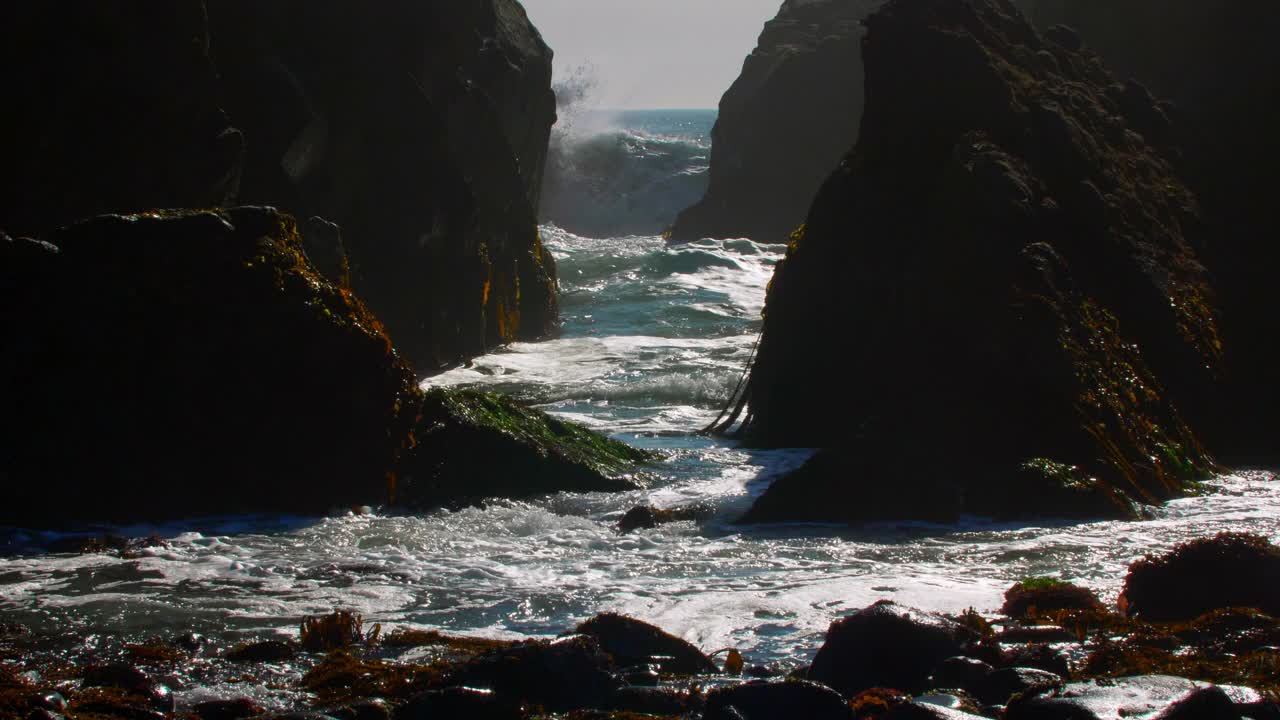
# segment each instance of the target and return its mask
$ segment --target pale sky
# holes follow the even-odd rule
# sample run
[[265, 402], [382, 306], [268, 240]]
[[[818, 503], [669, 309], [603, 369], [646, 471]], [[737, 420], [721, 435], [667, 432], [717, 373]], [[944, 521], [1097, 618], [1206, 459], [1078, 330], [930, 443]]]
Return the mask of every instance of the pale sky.
[[740, 71], [744, 59], [754, 47], [765, 22], [775, 16], [783, 0], [521, 0], [528, 14], [554, 52], [557, 81], [585, 65], [590, 66], [596, 85], [588, 104], [604, 108], [714, 108]]

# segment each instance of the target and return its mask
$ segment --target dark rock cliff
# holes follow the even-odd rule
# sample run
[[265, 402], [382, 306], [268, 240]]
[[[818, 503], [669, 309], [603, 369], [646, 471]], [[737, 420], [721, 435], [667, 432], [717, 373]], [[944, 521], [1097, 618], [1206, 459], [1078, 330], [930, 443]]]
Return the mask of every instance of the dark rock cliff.
[[740, 76], [722, 98], [713, 137], [710, 185], [702, 201], [682, 212], [670, 232], [674, 240], [692, 240], [704, 237], [749, 237], [759, 241], [780, 242], [801, 222], [819, 186], [857, 137], [863, 102], [863, 72], [859, 49], [862, 32], [860, 21], [884, 0], [786, 0], [777, 17], [766, 25], [756, 49], [746, 60]]
[[1045, 29], [1064, 22], [1087, 49], [1099, 54], [1120, 78], [1135, 77], [1168, 103], [1162, 109], [1172, 121], [1183, 151], [1179, 164], [1203, 203], [1213, 239], [1205, 248], [1205, 260], [1217, 279], [1226, 345], [1221, 392], [1228, 398], [1206, 424], [1205, 437], [1220, 455], [1231, 462], [1273, 464], [1280, 456], [1273, 441], [1280, 429], [1275, 407], [1280, 403], [1280, 377], [1273, 358], [1280, 352], [1280, 306], [1274, 293], [1261, 291], [1273, 284], [1280, 257], [1274, 238], [1280, 237], [1280, 223], [1271, 198], [1280, 161], [1280, 34], [1280, 5], [1252, 0], [1116, 0], [1104, 3], [1081, 0], [1021, 0], [1034, 21]]
[[160, 207], [206, 207], [224, 204], [237, 192], [244, 140], [219, 107], [216, 97], [216, 71], [209, 57], [209, 39], [203, 3], [183, 0], [152, 5], [117, 1], [51, 0], [47, 2], [13, 2], [0, 5], [0, 81], [5, 89], [3, 134], [0, 139], [7, 183], [0, 197], [0, 227], [13, 234], [34, 234], [105, 212], [128, 212]]
[[748, 386], [745, 431], [756, 444], [832, 447], [794, 475], [777, 481], [749, 513], [748, 520], [858, 520], [889, 516], [951, 517], [962, 511], [1007, 515], [1124, 512], [1128, 501], [1155, 502], [1177, 495], [1213, 467], [1177, 408], [1204, 396], [1220, 364], [1219, 317], [1197, 248], [1204, 238], [1197, 202], [1166, 158], [1174, 152], [1161, 108], [1142, 87], [1113, 79], [1096, 57], [1042, 38], [1006, 0], [895, 0], [869, 18], [864, 50], [867, 104], [859, 141], [822, 189], [770, 287], [763, 338]]
[[[118, 0], [8, 3], [0, 12], [7, 108], [3, 146], [13, 189], [0, 200], [0, 226], [12, 233], [36, 235], [102, 212], [134, 212], [160, 207], [212, 207], [241, 202], [276, 205], [300, 217], [321, 216], [341, 226], [351, 282], [389, 326], [391, 336], [424, 373], [512, 340], [541, 338], [555, 329], [554, 262], [538, 241], [535, 212], [555, 102], [550, 88], [551, 54], [516, 0], [361, 3], [287, 1], [270, 3], [176, 0], [156, 9]], [[337, 236], [325, 231], [322, 246], [334, 246]]]
[[555, 328], [554, 262], [538, 241], [536, 209], [555, 103], [551, 88], [551, 52], [515, 0], [358, 4], [296, 0], [264, 4], [211, 0], [212, 51], [221, 74], [225, 107], [249, 139], [241, 197], [288, 208], [300, 216], [321, 215], [342, 227], [354, 286], [386, 322], [393, 338], [424, 373], [507, 341], [543, 337]]

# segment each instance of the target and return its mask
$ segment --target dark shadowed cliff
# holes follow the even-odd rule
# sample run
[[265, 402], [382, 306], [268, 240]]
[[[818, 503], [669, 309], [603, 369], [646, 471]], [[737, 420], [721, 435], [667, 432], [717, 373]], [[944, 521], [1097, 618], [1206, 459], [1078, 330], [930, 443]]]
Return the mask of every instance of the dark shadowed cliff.
[[536, 339], [555, 328], [554, 263], [537, 238], [536, 208], [555, 102], [550, 89], [552, 54], [515, 0], [357, 4], [295, 1], [263, 4], [215, 0], [209, 3], [214, 56], [222, 76], [226, 109], [250, 139], [241, 198], [288, 207], [300, 216], [321, 215], [342, 227], [354, 285], [385, 321], [397, 343], [423, 373], [514, 339]]
[[962, 511], [1014, 514], [1123, 513], [1126, 501], [1156, 502], [1182, 493], [1185, 483], [1213, 467], [1177, 408], [1204, 395], [1222, 358], [1218, 311], [1197, 248], [1204, 239], [1198, 204], [1167, 159], [1173, 152], [1160, 107], [1142, 87], [1117, 81], [1096, 57], [1041, 37], [1006, 0], [895, 0], [869, 18], [865, 46], [867, 106], [858, 143], [820, 191], [770, 289], [763, 338], [748, 387], [747, 436], [757, 444], [831, 447], [799, 472], [774, 484], [748, 515], [753, 520], [854, 520], [904, 516], [946, 518]]
[[515, 0], [380, 3], [300, 2], [249, 3], [181, 0], [140, 11], [133, 2], [62, 0], [46, 3], [10, 3], [0, 10], [10, 117], [4, 143], [12, 192], [0, 204], [0, 225], [10, 233], [34, 235], [101, 212], [134, 212], [159, 207], [209, 207], [241, 202], [275, 205], [302, 218], [320, 216], [342, 228], [318, 222], [305, 224], [308, 251], [333, 274], [346, 273], [421, 372], [428, 372], [510, 340], [541, 338], [555, 329], [554, 262], [538, 241], [535, 210], [555, 102], [550, 87], [551, 53]]
[[1280, 457], [1273, 441], [1280, 427], [1274, 408], [1280, 403], [1280, 375], [1273, 360], [1280, 351], [1280, 310], [1275, 295], [1265, 290], [1273, 284], [1280, 257], [1275, 241], [1280, 229], [1272, 198], [1280, 152], [1280, 5], [1252, 0], [1116, 0], [1104, 3], [1081, 0], [1022, 0], [1034, 20], [1044, 28], [1063, 22], [1074, 30], [1085, 48], [1101, 55], [1118, 76], [1136, 78], [1169, 103], [1164, 109], [1174, 124], [1183, 151], [1180, 166], [1203, 203], [1212, 238], [1205, 248], [1206, 261], [1217, 278], [1226, 346], [1222, 392], [1228, 396], [1204, 432], [1217, 452], [1232, 462], [1272, 464]]
[[780, 242], [802, 220], [818, 187], [856, 138], [863, 105], [860, 21], [884, 0], [786, 0], [777, 17], [766, 25], [755, 50], [747, 58], [740, 76], [722, 98], [713, 137], [709, 189], [702, 201], [682, 212], [670, 232], [674, 240], [691, 240], [703, 237], [747, 237], [766, 242]]

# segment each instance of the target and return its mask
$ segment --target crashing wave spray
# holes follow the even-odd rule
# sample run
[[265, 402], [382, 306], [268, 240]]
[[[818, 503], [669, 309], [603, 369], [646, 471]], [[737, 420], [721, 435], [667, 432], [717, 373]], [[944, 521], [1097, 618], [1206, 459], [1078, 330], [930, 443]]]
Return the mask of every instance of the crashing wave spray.
[[590, 97], [598, 85], [593, 69], [584, 65], [556, 86], [559, 120], [553, 130], [540, 210], [541, 220], [585, 236], [610, 237], [659, 234], [670, 225], [679, 211], [701, 197], [707, 187], [710, 145], [709, 132], [715, 112], [698, 110], [606, 111], [590, 108]]

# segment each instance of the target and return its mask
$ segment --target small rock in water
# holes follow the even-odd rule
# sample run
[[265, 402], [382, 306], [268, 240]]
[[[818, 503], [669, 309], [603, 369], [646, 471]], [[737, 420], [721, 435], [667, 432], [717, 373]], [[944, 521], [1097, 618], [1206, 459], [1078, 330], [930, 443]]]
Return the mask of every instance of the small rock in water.
[[277, 640], [268, 640], [238, 646], [227, 652], [226, 659], [233, 662], [280, 662], [291, 660], [297, 653], [297, 647], [293, 642]]

